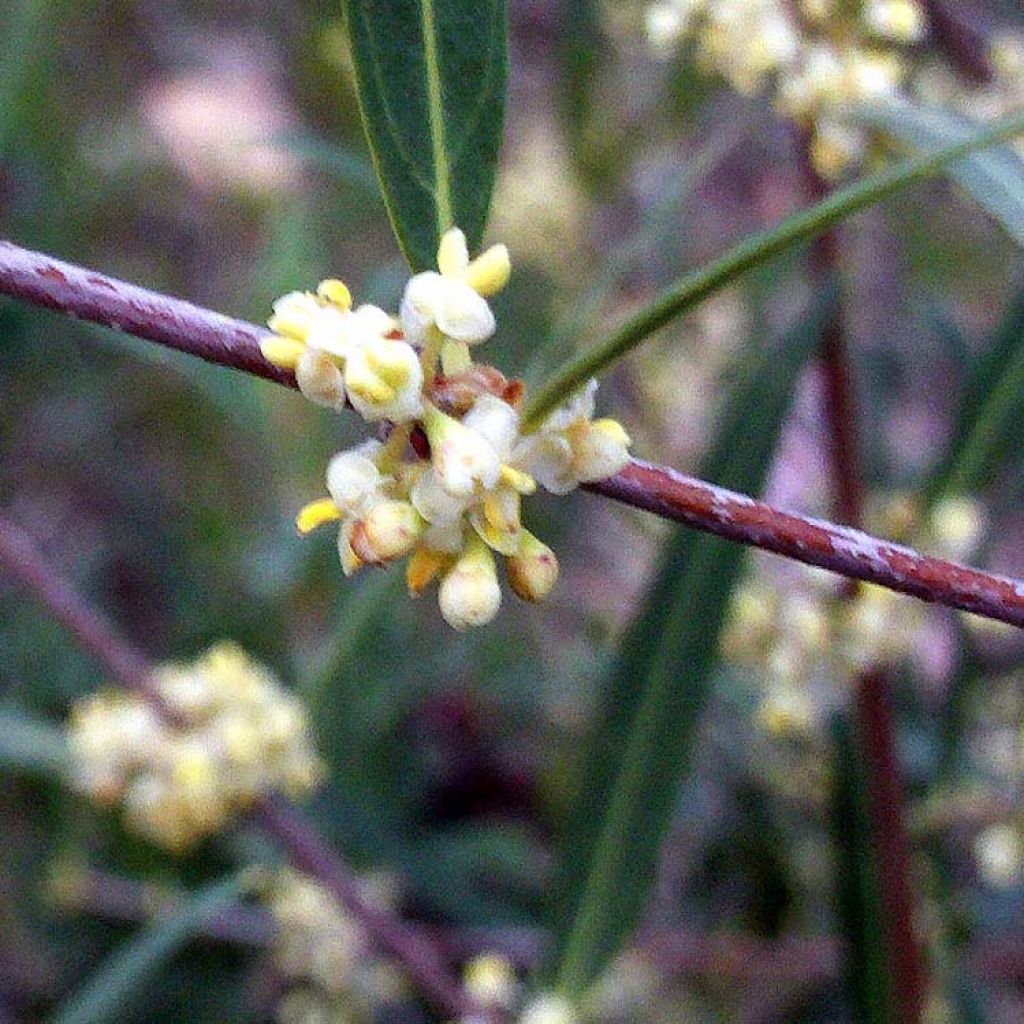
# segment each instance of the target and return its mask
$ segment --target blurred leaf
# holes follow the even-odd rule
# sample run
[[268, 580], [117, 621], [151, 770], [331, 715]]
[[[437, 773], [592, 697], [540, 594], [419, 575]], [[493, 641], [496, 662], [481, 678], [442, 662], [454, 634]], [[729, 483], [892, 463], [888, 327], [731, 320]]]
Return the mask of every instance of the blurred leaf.
[[1020, 457], [1024, 440], [1019, 427], [1024, 411], [1024, 290], [1012, 304], [997, 335], [982, 357], [975, 360], [968, 380], [947, 451], [926, 487], [926, 499], [930, 504], [944, 495], [974, 493], [988, 484], [999, 465]]
[[20, 99], [33, 77], [35, 65], [43, 53], [49, 40], [48, 23], [55, 10], [55, 5], [48, 0], [24, 0], [4, 8], [4, 36], [0, 44], [0, 156], [4, 155], [9, 146], [14, 122], [21, 114]]
[[872, 837], [865, 772], [849, 723], [838, 718], [833, 726], [837, 758], [835, 799], [833, 826], [837, 852], [838, 912], [846, 947], [844, 979], [854, 1017], [861, 1024], [889, 1024], [898, 1019], [891, 1004], [883, 929], [884, 913], [878, 890], [879, 869]]
[[343, 0], [363, 121], [393, 228], [403, 251], [414, 271], [433, 267], [439, 239], [449, 227], [458, 226], [465, 232], [471, 250], [479, 246], [485, 228], [502, 136], [507, 68], [507, 12], [504, 0]]
[[[681, 530], [671, 539], [641, 615], [626, 634], [585, 753], [581, 785], [563, 838], [555, 913], [555, 976], [558, 989], [573, 999], [579, 997], [607, 965], [635, 927], [648, 901], [661, 842], [672, 817], [680, 779], [688, 764], [694, 731], [702, 712], [718, 650], [718, 636], [732, 590], [743, 562], [744, 548], [695, 531]], [[783, 344], [750, 354], [736, 379], [716, 442], [701, 470], [702, 476], [747, 493], [760, 493], [798, 375], [820, 340], [824, 310], [816, 310]]]
[[0, 770], [11, 770], [51, 776], [62, 777], [68, 765], [68, 751], [64, 731], [56, 725], [15, 707], [0, 707]]
[[[971, 155], [947, 167], [946, 173], [960, 184], [1020, 245], [1024, 247], [1024, 163], [1010, 146], [1002, 146]], [[890, 137], [918, 151], [932, 151], [944, 146], [964, 142], [976, 136], [982, 125], [948, 110], [899, 104], [874, 106], [854, 112], [856, 119], [871, 125]]]
[[201, 929], [206, 921], [237, 899], [251, 881], [251, 873], [244, 871], [205, 887], [192, 898], [166, 917], [140, 929], [137, 935], [117, 949], [93, 974], [81, 989], [69, 998], [53, 1019], [53, 1024], [97, 1024], [109, 1020], [118, 1020], [138, 993]]
[[718, 259], [688, 274], [644, 310], [627, 320], [610, 338], [566, 363], [533, 397], [523, 415], [526, 427], [536, 427], [554, 408], [593, 377], [602, 373], [637, 347], [655, 331], [749, 271], [804, 242], [810, 241], [846, 218], [877, 203], [909, 185], [935, 174], [950, 162], [978, 150], [1010, 139], [1024, 132], [1024, 113], [959, 143], [923, 157], [910, 160], [838, 190], [819, 203], [783, 220], [779, 225], [744, 240]]

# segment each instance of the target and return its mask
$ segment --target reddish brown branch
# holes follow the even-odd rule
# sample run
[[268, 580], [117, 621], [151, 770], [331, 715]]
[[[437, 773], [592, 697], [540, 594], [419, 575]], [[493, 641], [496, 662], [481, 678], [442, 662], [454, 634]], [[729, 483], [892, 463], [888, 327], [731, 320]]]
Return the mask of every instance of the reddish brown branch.
[[[299, 812], [278, 796], [261, 799], [253, 810], [254, 819], [281, 845], [297, 868], [315, 877], [355, 916], [375, 945], [395, 958], [431, 1001], [446, 1013], [458, 1016], [476, 1014], [483, 1020], [480, 1010], [448, 970], [441, 954], [426, 936], [405, 922], [373, 906], [362, 896], [357, 882], [341, 859]], [[149, 684], [150, 670], [145, 657], [83, 603], [80, 597], [45, 562], [26, 533], [0, 515], [0, 566], [27, 588], [88, 652], [96, 657], [113, 679], [143, 696], [165, 716], [171, 713]]]
[[220, 365], [231, 367], [294, 388], [294, 376], [263, 359], [258, 342], [270, 332], [265, 329], [187, 303], [0, 240], [0, 292], [81, 320], [90, 321], [158, 343]]
[[[608, 480], [586, 486], [589, 490], [689, 526], [829, 570], [847, 577], [867, 581], [926, 600], [1024, 627], [1024, 582], [959, 566], [833, 524], [788, 513], [668, 469], [634, 460], [623, 472]], [[0, 294], [6, 293], [102, 323], [117, 326], [147, 340], [155, 341], [213, 362], [245, 370], [292, 387], [293, 381], [261, 358], [258, 340], [266, 333], [256, 326], [217, 316], [180, 301], [124, 285], [131, 293], [145, 296], [147, 315], [119, 320], [107, 304], [112, 293], [94, 282], [105, 278], [0, 241]], [[27, 284], [50, 265], [61, 271], [65, 282], [55, 292]]]
[[696, 528], [852, 578], [874, 583], [912, 596], [1024, 627], [1024, 581], [984, 572], [920, 554], [906, 547], [873, 537], [856, 530], [793, 513], [784, 512], [759, 501], [668, 469], [635, 460], [613, 478], [584, 486], [588, 490]]

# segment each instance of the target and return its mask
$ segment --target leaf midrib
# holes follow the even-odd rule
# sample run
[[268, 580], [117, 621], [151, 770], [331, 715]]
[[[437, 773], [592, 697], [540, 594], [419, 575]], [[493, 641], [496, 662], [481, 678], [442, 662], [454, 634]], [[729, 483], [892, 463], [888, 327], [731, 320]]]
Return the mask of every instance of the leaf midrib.
[[420, 0], [421, 24], [424, 42], [424, 53], [428, 95], [428, 116], [434, 172], [434, 189], [436, 218], [439, 238], [453, 225], [450, 176], [444, 121], [443, 98], [433, 0]]

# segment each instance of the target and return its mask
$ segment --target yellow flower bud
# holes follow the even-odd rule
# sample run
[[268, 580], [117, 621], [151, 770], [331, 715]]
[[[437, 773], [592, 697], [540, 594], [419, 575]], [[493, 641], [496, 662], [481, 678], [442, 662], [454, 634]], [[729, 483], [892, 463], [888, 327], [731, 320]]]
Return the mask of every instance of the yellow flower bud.
[[477, 536], [471, 536], [462, 555], [444, 578], [439, 590], [439, 604], [442, 615], [453, 628], [461, 631], [470, 627], [481, 626], [491, 621], [500, 607], [501, 595], [494, 558], [487, 546]]
[[451, 563], [452, 557], [450, 553], [434, 550], [421, 544], [413, 553], [406, 566], [406, 575], [408, 591], [412, 597], [419, 597], [428, 584], [447, 566]]
[[405, 501], [385, 500], [375, 505], [364, 518], [354, 524], [349, 541], [352, 550], [359, 559], [368, 564], [382, 565], [406, 554], [411, 551], [428, 525], [411, 503]]
[[437, 253], [437, 263], [440, 273], [447, 277], [461, 277], [469, 262], [467, 245], [464, 233], [457, 228], [451, 228], [442, 236]]
[[528, 531], [522, 529], [519, 551], [506, 559], [506, 571], [509, 584], [517, 595], [527, 601], [536, 602], [544, 600], [552, 590], [558, 578], [559, 568], [557, 558], [551, 549]]

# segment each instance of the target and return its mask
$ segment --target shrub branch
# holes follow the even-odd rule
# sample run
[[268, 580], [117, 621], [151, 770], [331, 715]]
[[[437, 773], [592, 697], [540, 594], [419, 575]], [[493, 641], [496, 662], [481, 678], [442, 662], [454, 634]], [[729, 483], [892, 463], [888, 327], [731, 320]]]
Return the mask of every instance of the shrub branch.
[[[663, 467], [636, 460], [611, 479], [584, 486], [591, 491], [700, 530], [925, 600], [1024, 627], [1024, 581], [961, 566], [828, 522], [778, 510], [769, 505]], [[270, 332], [255, 325], [216, 314], [196, 306], [0, 241], [0, 293], [126, 332], [221, 365], [228, 366], [294, 388], [294, 379], [263, 359], [258, 342]]]

